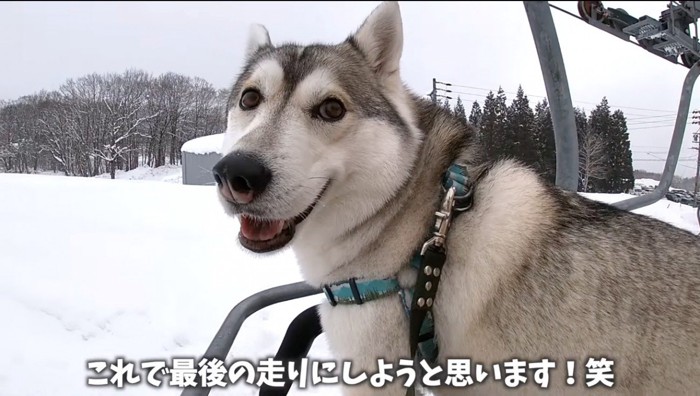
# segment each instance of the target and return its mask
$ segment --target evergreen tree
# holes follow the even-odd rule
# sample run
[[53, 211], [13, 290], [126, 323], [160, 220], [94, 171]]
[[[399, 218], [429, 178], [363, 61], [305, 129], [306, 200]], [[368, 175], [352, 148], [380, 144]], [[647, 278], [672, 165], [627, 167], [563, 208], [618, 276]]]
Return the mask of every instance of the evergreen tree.
[[457, 117], [461, 119], [466, 123], [467, 121], [466, 111], [460, 96], [459, 98], [458, 96], [457, 102], [454, 108], [454, 112]]
[[479, 129], [481, 124], [482, 114], [481, 106], [479, 105], [478, 101], [474, 101], [471, 110], [468, 120], [468, 122], [476, 128]]
[[590, 138], [602, 140], [605, 148], [604, 152], [605, 176], [599, 179], [589, 180], [589, 191], [604, 193], [613, 192], [613, 184], [611, 181], [612, 159], [610, 155], [616, 142], [614, 138], [613, 123], [607, 99], [604, 97], [601, 102], [591, 113], [589, 119], [589, 125], [590, 129], [588, 133], [593, 134]]
[[584, 109], [576, 107], [574, 110], [575, 123], [577, 132], [577, 136], [580, 138], [582, 136], [587, 132], [588, 126], [588, 118], [586, 114]]
[[534, 135], [533, 140], [538, 159], [536, 168], [545, 180], [553, 184], [556, 182], [556, 150], [553, 127], [550, 110], [547, 100], [543, 99], [542, 101], [536, 104], [534, 115]]
[[538, 156], [533, 131], [535, 123], [533, 111], [529, 104], [529, 101], [522, 88], [523, 87], [519, 87], [515, 98], [507, 110], [507, 121], [504, 136], [504, 145], [503, 149], [505, 156], [519, 160], [527, 165], [537, 168]]
[[506, 97], [504, 91], [500, 88], [495, 96], [491, 90], [485, 100], [484, 105], [482, 119], [481, 117], [480, 135], [483, 147], [487, 158], [494, 160], [504, 157], [505, 154], [503, 150], [504, 144], [504, 135], [506, 123], [506, 113], [507, 109], [506, 102]]
[[630, 147], [629, 135], [627, 131], [626, 118], [621, 110], [616, 110], [611, 117], [611, 123], [610, 150], [609, 154], [610, 162], [610, 187], [612, 191], [617, 193], [626, 192], [634, 188], [634, 176], [632, 160], [632, 153]]
[[444, 100], [442, 104], [443, 108], [449, 112], [452, 112], [452, 109], [448, 98], [444, 98]]

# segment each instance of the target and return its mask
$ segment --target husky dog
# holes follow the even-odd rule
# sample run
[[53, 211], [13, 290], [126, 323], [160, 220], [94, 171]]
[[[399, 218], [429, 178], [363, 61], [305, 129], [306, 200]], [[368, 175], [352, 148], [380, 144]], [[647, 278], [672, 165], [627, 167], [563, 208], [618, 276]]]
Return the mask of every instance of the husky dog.
[[[545, 183], [534, 171], [514, 161], [483, 158], [471, 126], [414, 93], [402, 83], [399, 66], [403, 47], [402, 19], [397, 2], [386, 2], [377, 7], [354, 34], [338, 45], [272, 45], [267, 29], [257, 24], [251, 28], [245, 66], [232, 89], [229, 103], [224, 157], [214, 168], [220, 200], [227, 213], [240, 219], [239, 243], [251, 252], [270, 252], [291, 245], [306, 283], [317, 287], [347, 280], [397, 278], [403, 287], [412, 287], [417, 273], [407, 263], [429, 234], [441, 200], [443, 172], [454, 162], [464, 163], [475, 182], [473, 208], [455, 218], [447, 237], [447, 258], [433, 310], [440, 365], [446, 371], [447, 359], [468, 359], [483, 366], [489, 377], [464, 389], [450, 386], [431, 389], [436, 394], [496, 394], [514, 391], [495, 378], [494, 365], [512, 360], [555, 361], [547, 388], [555, 394], [687, 394], [700, 392], [700, 240], [690, 233], [653, 219], [589, 200]], [[409, 357], [408, 321], [400, 298], [384, 297], [358, 305], [323, 305], [319, 314], [329, 345], [338, 361], [352, 361], [352, 375], [377, 373], [379, 358], [394, 364]], [[586, 374], [596, 370], [585, 367], [590, 358], [612, 360], [613, 386], [586, 387]], [[403, 377], [382, 388], [372, 388], [368, 382], [343, 388], [345, 394], [404, 395]], [[542, 392], [528, 367], [526, 383], [514, 390], [519, 393]], [[575, 361], [574, 385], [569, 385], [567, 361]]]

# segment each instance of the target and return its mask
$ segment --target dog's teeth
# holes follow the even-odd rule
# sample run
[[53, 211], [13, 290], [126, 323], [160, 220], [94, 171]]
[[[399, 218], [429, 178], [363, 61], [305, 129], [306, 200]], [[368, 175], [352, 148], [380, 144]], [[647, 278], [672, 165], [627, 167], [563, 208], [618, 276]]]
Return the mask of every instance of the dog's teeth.
[[252, 241], [265, 241], [273, 239], [276, 236], [282, 231], [285, 222], [280, 220], [270, 221], [259, 221], [246, 216], [241, 216], [240, 221], [241, 226], [240, 231], [245, 238]]

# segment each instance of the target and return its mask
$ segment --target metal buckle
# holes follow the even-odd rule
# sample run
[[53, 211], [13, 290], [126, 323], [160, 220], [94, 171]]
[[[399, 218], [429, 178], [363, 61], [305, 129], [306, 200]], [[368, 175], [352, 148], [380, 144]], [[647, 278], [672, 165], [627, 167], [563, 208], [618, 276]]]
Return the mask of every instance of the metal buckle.
[[324, 285], [322, 288], [331, 306], [335, 306], [337, 305], [337, 301], [329, 285]]
[[433, 236], [424, 243], [421, 249], [421, 255], [424, 255], [427, 250], [430, 246], [434, 246], [443, 247], [445, 243], [446, 235], [449, 229], [451, 217], [455, 202], [455, 194], [456, 190], [455, 187], [450, 187], [446, 192], [445, 196], [443, 199], [440, 210], [435, 213], [436, 219], [434, 227]]

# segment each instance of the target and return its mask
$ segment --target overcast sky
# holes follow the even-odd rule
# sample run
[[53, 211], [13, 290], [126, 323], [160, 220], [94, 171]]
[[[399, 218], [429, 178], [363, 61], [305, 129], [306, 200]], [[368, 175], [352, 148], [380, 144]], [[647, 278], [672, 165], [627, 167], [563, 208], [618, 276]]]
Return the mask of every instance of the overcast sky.
[[[273, 42], [336, 42], [342, 40], [357, 27], [379, 2], [73, 2], [2, 2], [0, 8], [0, 99], [12, 99], [44, 89], [55, 90], [67, 79], [91, 73], [121, 72], [132, 67], [156, 74], [171, 71], [208, 80], [218, 88], [229, 87], [240, 68], [249, 25], [260, 22], [267, 26]], [[475, 99], [482, 102], [488, 91], [502, 86], [510, 100], [521, 83], [533, 106], [546, 92], [529, 26], [522, 2], [401, 2], [404, 27], [403, 79], [416, 92], [424, 94], [430, 91], [432, 78], [457, 84], [468, 110]], [[558, 11], [553, 10], [574, 104], [589, 111], [606, 95], [613, 108], [621, 108], [627, 116], [635, 169], [662, 171], [669, 144], [683, 80], [688, 69], [680, 65], [675, 65]], [[647, 15], [658, 19], [667, 2], [603, 2], [607, 7], [621, 7], [636, 17]], [[676, 174], [687, 177], [694, 175], [696, 150], [692, 150], [692, 133], [698, 127], [689, 125]], [[575, 1], [551, 3], [577, 14]], [[700, 108], [697, 88], [690, 109]]]

